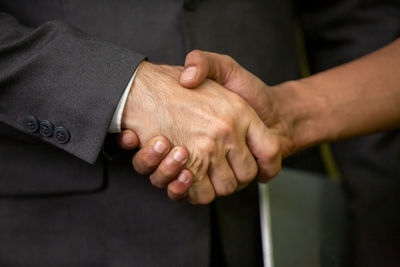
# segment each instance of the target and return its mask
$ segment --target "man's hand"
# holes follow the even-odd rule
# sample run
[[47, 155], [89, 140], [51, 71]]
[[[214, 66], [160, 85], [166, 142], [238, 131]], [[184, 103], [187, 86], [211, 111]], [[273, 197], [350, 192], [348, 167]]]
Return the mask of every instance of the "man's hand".
[[276, 90], [279, 90], [279, 86], [268, 86], [260, 79], [245, 69], [229, 56], [214, 53], [195, 50], [187, 55], [185, 62], [184, 70], [180, 77], [180, 81], [181, 85], [187, 88], [195, 88], [201, 84], [207, 78], [212, 79], [227, 89], [239, 95], [251, 105], [264, 123], [276, 136], [279, 140], [282, 156], [285, 157], [293, 153], [297, 148], [294, 147], [292, 139], [292, 121], [285, 116], [283, 111], [282, 102], [278, 94], [276, 94]]
[[399, 77], [400, 38], [388, 45], [358, 59], [299, 80], [288, 81], [278, 85], [268, 87], [259, 79], [244, 69], [230, 57], [213, 53], [194, 51], [187, 56], [185, 64], [185, 70], [179, 79], [182, 85], [189, 88], [196, 87], [207, 77], [212, 78], [222, 85], [244, 98], [256, 111], [265, 124], [274, 132], [279, 139], [283, 157], [287, 156], [299, 150], [324, 142], [332, 142], [380, 131], [397, 129], [400, 121], [399, 102], [400, 102]]
[[213, 79], [244, 98], [256, 111], [265, 123], [277, 137], [279, 141], [283, 157], [289, 155], [294, 152], [319, 143], [336, 141], [355, 136], [380, 131], [395, 129], [399, 124], [399, 107], [400, 97], [398, 83], [398, 70], [400, 50], [400, 39], [364, 57], [301, 80], [289, 81], [279, 85], [269, 87], [256, 77], [244, 69], [230, 57], [207, 52], [193, 51], [186, 58], [185, 69], [180, 78], [181, 84], [189, 88], [195, 87], [202, 83], [206, 76]]
[[[193, 174], [193, 184], [189, 191], [189, 201], [193, 203], [208, 203], [214, 199], [215, 195], [227, 195], [248, 184], [257, 173], [257, 166], [252, 154], [257, 158], [259, 169], [259, 175], [263, 180], [267, 180], [276, 175], [280, 168], [280, 149], [276, 139], [263, 124], [254, 111], [241, 98], [218, 85], [208, 79], [195, 90], [186, 90], [178, 84], [178, 79], [182, 69], [177, 67], [154, 65], [144, 61], [139, 70], [127, 102], [122, 123], [122, 127], [132, 129], [137, 133], [142, 144], [147, 144], [152, 137], [162, 135], [166, 137], [175, 145], [186, 147], [190, 153], [190, 157], [185, 165]], [[154, 185], [161, 187], [166, 186], [166, 182], [159, 177]]]

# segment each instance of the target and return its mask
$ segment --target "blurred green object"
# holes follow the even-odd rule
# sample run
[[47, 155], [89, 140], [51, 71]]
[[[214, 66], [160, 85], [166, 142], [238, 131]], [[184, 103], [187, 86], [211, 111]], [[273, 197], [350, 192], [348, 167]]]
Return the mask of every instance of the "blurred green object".
[[[347, 212], [344, 194], [339, 184], [329, 179], [313, 173], [289, 169], [283, 169], [279, 175], [266, 186], [260, 186], [265, 205], [260, 205], [265, 209], [261, 214], [266, 214], [263, 226], [263, 237], [268, 234], [268, 240], [264, 240], [264, 253], [272, 254], [264, 266], [289, 267], [293, 266], [300, 267], [335, 267], [344, 266], [346, 261]], [[271, 242], [266, 244], [265, 241]]]

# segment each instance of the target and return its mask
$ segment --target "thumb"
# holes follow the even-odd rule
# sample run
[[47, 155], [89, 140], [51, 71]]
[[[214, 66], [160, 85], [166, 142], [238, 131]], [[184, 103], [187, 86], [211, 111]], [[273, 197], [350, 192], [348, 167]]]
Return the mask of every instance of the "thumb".
[[139, 143], [139, 139], [134, 131], [128, 129], [124, 129], [117, 137], [117, 144], [118, 144], [120, 148], [127, 150], [135, 149], [138, 145]]
[[226, 56], [214, 53], [206, 52], [198, 50], [194, 50], [186, 56], [184, 70], [180, 77], [180, 82], [183, 87], [190, 88], [194, 88], [198, 86], [207, 78], [212, 79], [221, 84], [225, 79], [230, 72], [229, 66], [226, 61], [230, 58]]

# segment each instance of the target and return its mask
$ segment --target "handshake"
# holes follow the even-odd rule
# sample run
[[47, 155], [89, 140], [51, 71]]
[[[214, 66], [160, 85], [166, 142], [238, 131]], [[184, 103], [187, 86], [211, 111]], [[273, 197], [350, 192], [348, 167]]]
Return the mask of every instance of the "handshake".
[[153, 185], [160, 188], [167, 188], [169, 197], [174, 200], [187, 199], [192, 204], [205, 204], [213, 201], [216, 196], [225, 196], [243, 188], [256, 178], [261, 182], [266, 182], [276, 175], [281, 167], [281, 157], [292, 152], [291, 142], [287, 135], [289, 129], [282, 123], [277, 99], [275, 99], [273, 88], [266, 85], [259, 79], [247, 71], [228, 56], [194, 50], [186, 57], [185, 68], [177, 66], [157, 65], [147, 62], [142, 62], [133, 83], [125, 106], [121, 124], [123, 130], [117, 139], [121, 148], [130, 149], [140, 145], [141, 149], [135, 154], [132, 162], [136, 171], [142, 174], [151, 173], [150, 178]]
[[245, 187], [256, 177], [259, 182], [266, 182], [277, 174], [281, 167], [281, 159], [301, 149], [323, 142], [329, 142], [381, 131], [397, 129], [400, 122], [400, 93], [398, 80], [399, 74], [400, 38], [388, 45], [363, 57], [303, 79], [285, 82], [274, 86], [268, 86], [228, 56], [198, 51], [191, 52], [186, 58], [185, 67], [160, 66], [142, 62], [126, 104], [122, 121], [123, 131], [117, 140], [122, 148], [131, 149], [140, 144], [142, 148], [133, 158], [134, 168], [141, 174], [149, 173], [152, 184], [158, 187], [167, 187], [169, 197], [174, 200], [187, 198], [190, 203], [209, 203], [217, 196], [225, 196]]
[[225, 196], [243, 188], [256, 178], [260, 182], [266, 182], [276, 175], [281, 167], [281, 159], [309, 146], [324, 142], [330, 142], [361, 135], [398, 128], [400, 121], [400, 92], [398, 84], [399, 70], [400, 38], [389, 45], [361, 58], [303, 79], [285, 82], [274, 86], [268, 86], [228, 56], [194, 50], [186, 58], [185, 67], [165, 66], [142, 62], [126, 103], [121, 125], [124, 130], [117, 140], [122, 148], [131, 149], [140, 144], [142, 148], [133, 157], [133, 166], [141, 174], [149, 173], [152, 184], [158, 187], [167, 187], [169, 197], [174, 200], [187, 199], [192, 203], [209, 203], [217, 196]]

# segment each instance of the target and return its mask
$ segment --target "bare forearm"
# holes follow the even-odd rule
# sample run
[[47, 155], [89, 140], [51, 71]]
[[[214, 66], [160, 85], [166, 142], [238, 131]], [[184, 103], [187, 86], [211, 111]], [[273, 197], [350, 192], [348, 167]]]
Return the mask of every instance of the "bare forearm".
[[369, 55], [349, 63], [309, 77], [301, 80], [289, 82], [273, 87], [276, 98], [279, 102], [281, 119], [289, 129], [288, 131], [293, 141], [294, 151], [317, 143], [327, 141], [334, 141], [354, 136], [396, 128], [400, 125], [400, 38], [391, 44]]

